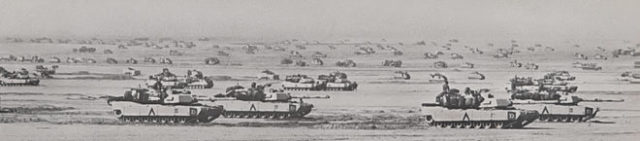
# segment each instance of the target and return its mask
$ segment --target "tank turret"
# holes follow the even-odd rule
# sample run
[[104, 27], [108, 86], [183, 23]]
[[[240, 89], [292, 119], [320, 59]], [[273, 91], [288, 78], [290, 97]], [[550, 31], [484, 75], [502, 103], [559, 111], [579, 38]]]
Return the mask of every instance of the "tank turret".
[[189, 89], [207, 89], [212, 88], [214, 84], [212, 80], [203, 76], [202, 72], [195, 70], [188, 70], [186, 76], [177, 76], [169, 71], [166, 67], [161, 73], [149, 76], [149, 78], [145, 84], [150, 88], [157, 89], [161, 87], [166, 88]]

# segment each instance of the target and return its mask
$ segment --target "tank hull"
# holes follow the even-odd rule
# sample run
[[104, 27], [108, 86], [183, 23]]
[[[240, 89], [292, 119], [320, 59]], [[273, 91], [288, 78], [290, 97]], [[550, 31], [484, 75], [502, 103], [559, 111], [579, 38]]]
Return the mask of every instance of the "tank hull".
[[[214, 84], [213, 81], [206, 79], [198, 79], [194, 80], [190, 80], [189, 82], [185, 81], [177, 81], [173, 80], [167, 81], [160, 81], [163, 87], [176, 88], [195, 89], [208, 89], [213, 88]], [[155, 80], [148, 80], [147, 79], [146, 84], [149, 88], [152, 88], [156, 86], [157, 81]]]
[[126, 122], [139, 122], [162, 123], [205, 123], [210, 122], [215, 119], [219, 117], [223, 112], [223, 108], [219, 107], [212, 106], [192, 105], [172, 105], [150, 104], [141, 104], [133, 102], [127, 101], [114, 101], [110, 103], [116, 117], [120, 120]]
[[426, 123], [431, 126], [443, 128], [501, 128], [505, 129], [512, 128], [522, 128], [534, 121], [538, 118], [538, 112], [533, 110], [520, 110], [514, 109], [510, 110], [496, 109], [487, 110], [481, 109], [449, 109], [441, 107], [427, 107], [423, 106], [421, 109], [422, 113], [426, 116]]
[[285, 90], [302, 91], [353, 91], [357, 89], [357, 84], [353, 83], [326, 83], [322, 84], [312, 83], [298, 83], [288, 82], [284, 82], [283, 81], [282, 86]]
[[38, 86], [40, 81], [39, 79], [31, 79], [33, 78], [25, 79], [16, 79], [0, 78], [0, 86]]
[[287, 90], [302, 91], [318, 90], [319, 88], [320, 87], [316, 84], [314, 83], [298, 83], [288, 82], [286, 81], [282, 83], [282, 85], [283, 89]]
[[214, 104], [217, 105], [222, 105], [225, 109], [223, 116], [226, 118], [265, 118], [278, 119], [295, 118], [299, 118], [303, 117], [311, 112], [313, 105], [308, 103], [286, 102], [272, 102], [252, 101], [230, 100], [226, 100], [222, 101], [215, 101]]
[[530, 110], [534, 110], [539, 111], [540, 115], [538, 119], [545, 122], [584, 122], [589, 120], [595, 117], [600, 108], [596, 107], [576, 105], [566, 105], [544, 104], [533, 104], [531, 105], [517, 105], [514, 107], [518, 108]]

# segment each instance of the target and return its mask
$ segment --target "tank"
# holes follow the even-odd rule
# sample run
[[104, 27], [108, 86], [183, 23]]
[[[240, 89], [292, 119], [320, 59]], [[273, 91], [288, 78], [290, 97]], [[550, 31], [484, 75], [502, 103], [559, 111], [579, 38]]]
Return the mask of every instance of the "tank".
[[620, 75], [617, 79], [617, 80], [622, 81], [628, 81], [633, 84], [640, 84], [640, 72], [632, 72], [628, 71], [630, 72], [625, 72]]
[[614, 100], [592, 99], [591, 100], [583, 99], [573, 95], [564, 95], [558, 100], [514, 100], [514, 103], [518, 108], [535, 110], [540, 112], [539, 121], [556, 122], [584, 122], [594, 118], [599, 110], [599, 108], [594, 106], [578, 105], [580, 101], [581, 102], [622, 102], [625, 100]]
[[141, 71], [133, 68], [131, 67], [129, 67], [123, 70], [123, 74], [131, 76], [137, 76], [141, 75]]
[[436, 98], [436, 103], [422, 103], [421, 112], [425, 117], [425, 121], [429, 126], [445, 128], [500, 128], [504, 129], [515, 128], [522, 128], [531, 123], [538, 118], [538, 112], [534, 110], [524, 110], [513, 107], [511, 101], [507, 99], [499, 99], [495, 98], [490, 94], [486, 94], [487, 98], [486, 99], [481, 95], [488, 92], [488, 89], [472, 90], [469, 88], [465, 89], [464, 95], [460, 94], [458, 89], [450, 89], [448, 85], [448, 79], [443, 75], [437, 74], [432, 77], [440, 77], [444, 79], [443, 91]]
[[352, 81], [348, 80], [347, 75], [346, 73], [338, 72], [334, 72], [327, 75], [322, 75], [318, 76], [318, 80], [320, 85], [319, 90], [340, 91], [352, 91], [357, 89], [358, 85], [355, 81]]
[[285, 90], [306, 91], [352, 91], [357, 89], [358, 84], [355, 82], [347, 80], [347, 74], [339, 72], [334, 72], [328, 75], [322, 75], [318, 76], [318, 79], [314, 79], [306, 75], [296, 74], [298, 75], [289, 75], [285, 77], [285, 81], [282, 82], [282, 86]]
[[216, 119], [223, 113], [223, 107], [219, 106], [209, 106], [201, 104], [191, 95], [189, 91], [171, 90], [172, 89], [162, 90], [154, 90], [143, 88], [131, 88], [133, 89], [126, 90], [124, 96], [120, 97], [110, 97], [107, 102], [112, 108], [116, 117], [120, 120], [124, 122], [163, 123], [206, 123]]
[[318, 98], [329, 98], [328, 96], [324, 97], [296, 97], [284, 92], [284, 89], [269, 85], [255, 85], [255, 82], [252, 87], [247, 88], [238, 85], [227, 88], [226, 94], [218, 94], [209, 100], [215, 104], [220, 105], [226, 108], [223, 114], [224, 118], [264, 118], [277, 119], [300, 118], [310, 113], [314, 106], [311, 104], [303, 102], [303, 99]]
[[306, 75], [296, 74], [298, 75], [289, 75], [285, 77], [285, 81], [282, 82], [282, 85], [283, 89], [288, 90], [308, 91], [311, 90], [318, 90], [320, 89], [322, 84], [314, 79]]
[[573, 67], [576, 68], [580, 68], [584, 70], [596, 70], [594, 71], [602, 70], [602, 67], [597, 65], [596, 63], [587, 63], [575, 62], [574, 64], [573, 62]]
[[279, 75], [278, 75], [273, 72], [269, 70], [264, 70], [259, 74], [257, 76], [259, 80], [278, 80], [280, 79]]
[[203, 76], [202, 73], [196, 70], [190, 70], [187, 72], [187, 76], [183, 77], [179, 77], [171, 73], [165, 68], [163, 72], [155, 75], [151, 75], [145, 84], [150, 88], [156, 89], [161, 87], [165, 88], [192, 89], [207, 89], [211, 88], [215, 85], [212, 80]]
[[2, 68], [0, 71], [0, 86], [38, 86], [40, 81], [37, 76], [36, 74], [30, 73], [25, 69], [23, 69], [17, 72], [9, 72], [7, 71]]
[[51, 66], [51, 68], [46, 67], [42, 65], [37, 65], [36, 68], [36, 72], [38, 72], [40, 77], [43, 78], [52, 78], [51, 74], [52, 75], [55, 74], [56, 70], [56, 69], [60, 66], [56, 65]]
[[[516, 77], [511, 80], [511, 88], [506, 90], [511, 94], [511, 99], [517, 108], [539, 111], [540, 115], [538, 119], [541, 121], [556, 122], [584, 122], [594, 118], [599, 110], [599, 108], [597, 107], [585, 105], [579, 105], [579, 102], [622, 102], [622, 100], [604, 100], [598, 99], [588, 100], [580, 98], [574, 95], [577, 90], [578, 86], [558, 85], [553, 85], [553, 83], [531, 83], [523, 80], [530, 80], [533, 78], [522, 78]], [[556, 79], [551, 77], [543, 80], [554, 80]], [[545, 81], [537, 81], [541, 82]]]
[[567, 71], [558, 71], [554, 72], [548, 73], [544, 76], [544, 79], [554, 79], [560, 81], [573, 81], [577, 78], [575, 76], [569, 75], [571, 74]]
[[468, 77], [469, 80], [484, 80], [486, 79], [485, 75], [479, 72], [475, 71], [471, 73], [470, 73]]
[[411, 78], [410, 74], [406, 71], [395, 71], [394, 74], [393, 79], [398, 79], [407, 80], [411, 79]]

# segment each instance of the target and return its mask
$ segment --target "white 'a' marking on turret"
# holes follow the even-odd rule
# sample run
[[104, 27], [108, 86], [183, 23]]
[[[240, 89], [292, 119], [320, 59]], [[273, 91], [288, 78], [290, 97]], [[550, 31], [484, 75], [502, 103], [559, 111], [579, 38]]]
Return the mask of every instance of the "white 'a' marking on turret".
[[151, 108], [148, 114], [150, 116], [151, 116], [153, 112], [154, 117], [156, 115], [155, 110], [154, 112], [153, 108]]
[[257, 110], [254, 104], [252, 104], [250, 108], [250, 111], [257, 111]]

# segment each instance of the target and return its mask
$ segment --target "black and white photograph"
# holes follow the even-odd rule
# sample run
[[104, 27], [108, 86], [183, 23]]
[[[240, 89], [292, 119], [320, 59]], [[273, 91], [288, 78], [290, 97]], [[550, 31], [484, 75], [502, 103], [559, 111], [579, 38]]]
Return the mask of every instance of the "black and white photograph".
[[579, 140], [630, 141], [640, 138], [640, 76], [640, 0], [0, 0], [0, 141], [348, 141], [419, 141], [462, 140], [575, 141]]

